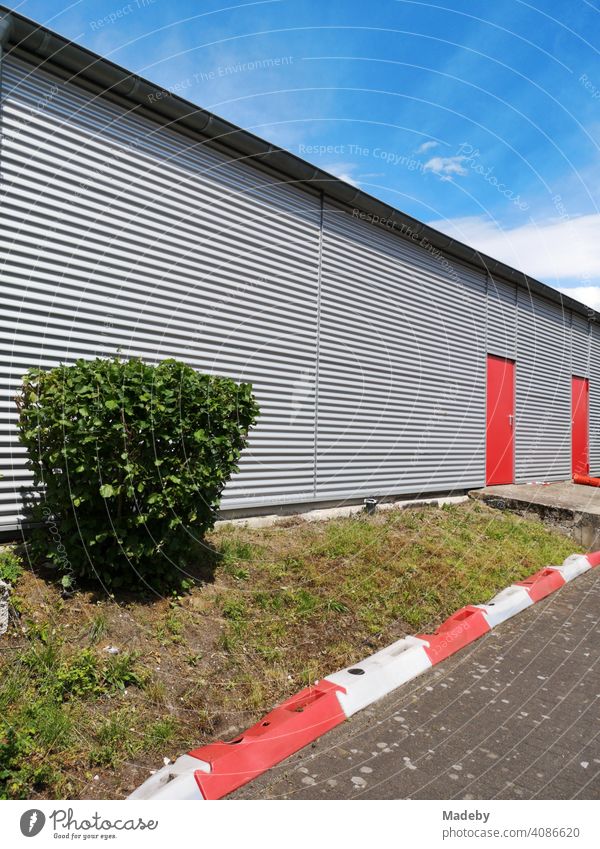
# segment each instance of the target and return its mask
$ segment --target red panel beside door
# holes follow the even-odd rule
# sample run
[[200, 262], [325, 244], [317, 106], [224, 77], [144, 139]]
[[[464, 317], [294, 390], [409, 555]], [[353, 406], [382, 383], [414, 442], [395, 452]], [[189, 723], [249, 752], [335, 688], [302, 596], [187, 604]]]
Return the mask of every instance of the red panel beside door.
[[514, 426], [515, 404], [515, 361], [488, 354], [487, 365], [487, 403], [486, 484], [491, 485], [514, 483]]
[[572, 381], [572, 474], [589, 474], [589, 379], [573, 376]]

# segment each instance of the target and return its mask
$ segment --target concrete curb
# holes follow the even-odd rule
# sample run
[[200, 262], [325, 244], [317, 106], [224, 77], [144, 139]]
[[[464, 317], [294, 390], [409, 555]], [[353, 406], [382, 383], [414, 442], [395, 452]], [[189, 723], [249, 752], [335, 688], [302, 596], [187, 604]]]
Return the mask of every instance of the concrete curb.
[[[215, 528], [231, 525], [241, 527], [255, 528], [270, 527], [288, 519], [292, 518], [308, 522], [318, 522], [341, 518], [346, 518], [365, 512], [365, 504], [361, 502], [356, 504], [306, 510], [302, 512], [268, 514], [259, 516], [230, 518], [224, 516], [215, 523]], [[453, 496], [421, 497], [406, 499], [399, 499], [377, 502], [377, 513], [398, 509], [410, 509], [425, 506], [440, 506], [463, 503], [469, 501], [469, 495]]]
[[498, 625], [546, 597], [580, 575], [600, 565], [600, 551], [585, 555], [571, 555], [559, 566], [548, 567], [504, 589], [486, 604], [466, 606], [451, 616], [432, 634], [405, 637], [362, 661], [328, 676], [284, 702], [232, 741], [212, 743], [194, 750], [159, 770], [127, 798], [137, 800], [184, 799], [197, 800], [222, 798], [320, 737], [329, 730], [476, 640]]

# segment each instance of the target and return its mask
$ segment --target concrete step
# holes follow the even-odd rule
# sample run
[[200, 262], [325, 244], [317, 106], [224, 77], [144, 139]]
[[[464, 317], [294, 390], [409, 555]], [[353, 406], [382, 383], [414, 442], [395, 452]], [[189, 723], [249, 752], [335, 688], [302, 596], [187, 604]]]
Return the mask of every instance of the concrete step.
[[538, 518], [548, 525], [568, 535], [577, 543], [590, 550], [600, 547], [600, 489], [576, 484], [571, 481], [563, 481], [544, 484], [515, 484], [486, 487], [468, 492], [471, 498], [481, 500], [491, 507], [502, 510], [509, 510], [526, 518]]

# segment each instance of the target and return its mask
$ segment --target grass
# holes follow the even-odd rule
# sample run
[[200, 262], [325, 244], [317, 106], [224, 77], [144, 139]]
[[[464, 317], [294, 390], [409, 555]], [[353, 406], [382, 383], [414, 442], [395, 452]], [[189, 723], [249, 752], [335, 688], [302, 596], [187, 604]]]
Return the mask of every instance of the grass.
[[[27, 798], [36, 792], [51, 788], [54, 795], [69, 795], [73, 786], [68, 779], [74, 753], [81, 759], [83, 748], [92, 747], [80, 762], [80, 767], [87, 760], [91, 766], [99, 763], [94, 740], [100, 742], [105, 764], [113, 766], [131, 750], [129, 733], [117, 733], [113, 740], [113, 754], [108, 758], [108, 728], [121, 727], [122, 712], [120, 708], [112, 709], [111, 702], [121, 702], [127, 687], [143, 687], [148, 674], [138, 666], [136, 656], [125, 652], [116, 656], [101, 656], [88, 647], [73, 649], [55, 629], [31, 627], [23, 648], [13, 653], [10, 663], [4, 662], [0, 687], [0, 711], [5, 720], [0, 722], [3, 734], [0, 738], [0, 798]], [[156, 738], [147, 736], [149, 746]]]
[[108, 625], [108, 621], [106, 615], [101, 613], [94, 617], [90, 626], [88, 634], [88, 642], [93, 645], [97, 644], [102, 637], [106, 632]]
[[[286, 520], [276, 526], [255, 530], [227, 524], [210, 536], [220, 556], [214, 582], [196, 586], [184, 597], [119, 601], [79, 590], [64, 598], [57, 587], [3, 553], [0, 564], [11, 564], [13, 593], [20, 616], [0, 645], [0, 798], [71, 797], [122, 798], [146, 777], [149, 769], [218, 735], [228, 738], [255, 721], [274, 704], [327, 673], [354, 662], [406, 633], [428, 632], [463, 604], [487, 601], [496, 591], [548, 564], [559, 563], [577, 548], [572, 541], [537, 522], [494, 511], [477, 501], [440, 508], [413, 508], [320, 523]], [[119, 646], [119, 654], [107, 653], [107, 646]]]

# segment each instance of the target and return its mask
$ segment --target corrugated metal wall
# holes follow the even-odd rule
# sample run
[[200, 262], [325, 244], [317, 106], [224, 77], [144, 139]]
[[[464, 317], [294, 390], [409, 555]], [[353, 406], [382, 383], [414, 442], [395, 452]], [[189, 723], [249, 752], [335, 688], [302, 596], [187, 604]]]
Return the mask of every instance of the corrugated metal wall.
[[517, 326], [517, 294], [516, 285], [489, 277], [488, 281], [487, 320], [487, 353], [515, 360], [517, 352], [516, 348]]
[[517, 330], [515, 469], [516, 482], [547, 481], [571, 478], [571, 364], [570, 313], [549, 301], [523, 289], [519, 289], [517, 300]]
[[243, 163], [228, 162], [226, 157], [76, 88], [11, 58], [4, 63], [1, 232], [2, 276], [2, 419], [4, 463], [10, 473], [2, 480], [2, 522], [13, 525], [17, 506], [14, 485], [27, 480], [22, 449], [15, 444], [13, 397], [25, 369], [31, 365], [53, 366], [63, 360], [122, 352], [155, 361], [173, 355], [203, 370], [253, 381], [262, 409], [261, 423], [244, 458], [242, 471], [227, 488], [227, 505], [249, 505], [314, 495], [314, 394], [321, 200]]
[[591, 336], [591, 329], [592, 325], [582, 316], [570, 310], [571, 372], [572, 376], [585, 377], [590, 378]]
[[[15, 527], [20, 485], [28, 483], [23, 452], [15, 438], [14, 396], [26, 367], [120, 352], [156, 361], [173, 355], [202, 370], [253, 381], [263, 412], [238, 476], [227, 486], [224, 508], [475, 487], [485, 483], [485, 352], [517, 359], [516, 479], [520, 481], [570, 478], [570, 377], [586, 369], [586, 319], [509, 283], [490, 279], [432, 250], [358, 218], [339, 207], [244, 162], [229, 161], [226, 156], [10, 57], [4, 64], [3, 113], [1, 227], [2, 274], [0, 451], [5, 478], [0, 480], [0, 527]], [[600, 329], [594, 325], [591, 373], [591, 472], [600, 470]]]
[[482, 485], [484, 481], [485, 363], [485, 278], [459, 266], [449, 267], [447, 261], [370, 223], [363, 222], [331, 204], [326, 204], [324, 221], [319, 371], [319, 402], [317, 437], [317, 492], [320, 497], [431, 491]]

